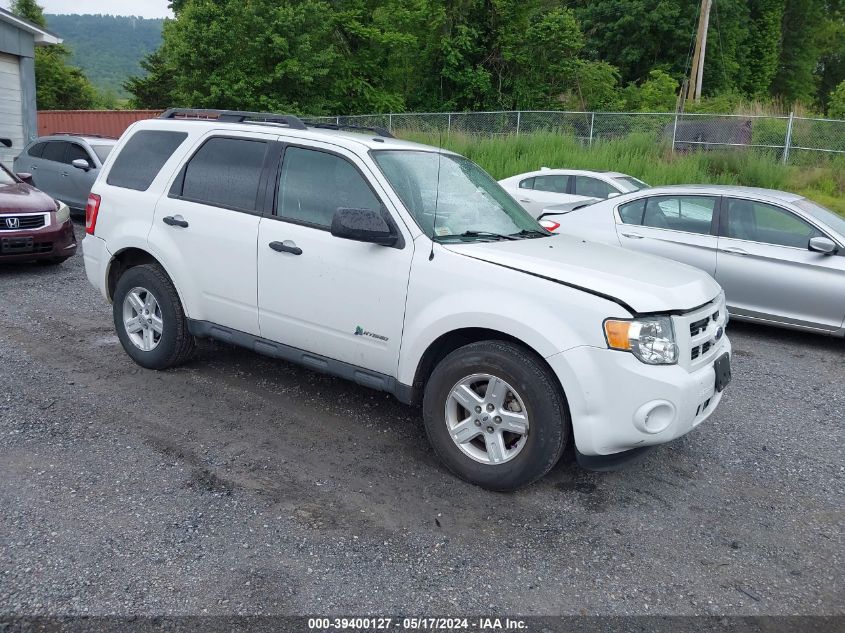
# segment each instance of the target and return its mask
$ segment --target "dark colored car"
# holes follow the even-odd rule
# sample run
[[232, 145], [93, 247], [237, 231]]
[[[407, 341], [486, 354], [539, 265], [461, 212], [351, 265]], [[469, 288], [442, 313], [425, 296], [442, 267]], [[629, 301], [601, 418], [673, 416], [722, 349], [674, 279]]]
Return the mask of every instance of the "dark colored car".
[[15, 176], [0, 164], [0, 262], [36, 260], [49, 264], [59, 264], [75, 253], [77, 245], [68, 207], [32, 186], [30, 174], [22, 173]]

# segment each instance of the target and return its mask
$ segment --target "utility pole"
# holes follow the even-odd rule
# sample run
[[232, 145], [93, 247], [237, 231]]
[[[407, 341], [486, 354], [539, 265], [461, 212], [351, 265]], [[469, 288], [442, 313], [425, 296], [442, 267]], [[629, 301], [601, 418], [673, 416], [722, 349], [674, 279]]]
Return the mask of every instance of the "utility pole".
[[705, 57], [706, 53], [707, 34], [709, 26], [709, 16], [712, 6], [713, 0], [702, 0], [695, 46], [690, 78], [687, 93], [687, 101], [691, 100], [700, 101], [701, 95]]

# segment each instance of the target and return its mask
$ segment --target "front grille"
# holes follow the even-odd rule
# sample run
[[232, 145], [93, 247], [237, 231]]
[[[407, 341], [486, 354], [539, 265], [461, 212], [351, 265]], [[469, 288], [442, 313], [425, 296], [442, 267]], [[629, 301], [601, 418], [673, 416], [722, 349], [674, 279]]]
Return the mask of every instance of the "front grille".
[[[682, 363], [689, 368], [694, 368], [709, 361], [714, 352], [718, 347], [722, 336], [725, 317], [724, 302], [720, 299], [689, 313], [674, 318], [681, 322], [676, 324], [681, 327], [676, 329], [681, 347], [686, 347], [689, 351], [684, 350]], [[689, 334], [688, 339], [686, 334], [687, 330]]]
[[[17, 216], [11, 215], [4, 215], [0, 216], [0, 230], [23, 230], [39, 228], [45, 226], [45, 214], [39, 214], [37, 215], [23, 215]], [[13, 222], [17, 219], [17, 223]], [[10, 224], [9, 220], [13, 221]]]

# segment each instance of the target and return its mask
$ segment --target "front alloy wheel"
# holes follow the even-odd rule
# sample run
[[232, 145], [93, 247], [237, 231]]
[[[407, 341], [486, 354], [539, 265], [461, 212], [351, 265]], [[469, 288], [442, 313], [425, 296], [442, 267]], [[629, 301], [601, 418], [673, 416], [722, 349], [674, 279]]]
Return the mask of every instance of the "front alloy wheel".
[[520, 395], [505, 381], [490, 374], [482, 373], [468, 376], [457, 382], [451, 389], [446, 403], [445, 418], [450, 435], [458, 448], [465, 454], [474, 460], [484, 464], [500, 464], [515, 458], [525, 447], [529, 431], [529, 420], [527, 410]]

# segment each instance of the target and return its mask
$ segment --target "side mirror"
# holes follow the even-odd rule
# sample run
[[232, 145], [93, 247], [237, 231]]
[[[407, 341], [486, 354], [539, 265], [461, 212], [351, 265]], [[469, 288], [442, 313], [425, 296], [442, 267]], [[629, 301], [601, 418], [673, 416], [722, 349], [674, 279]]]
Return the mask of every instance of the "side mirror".
[[837, 252], [837, 246], [833, 241], [826, 237], [814, 237], [809, 240], [808, 249], [811, 251], [827, 255], [833, 254]]
[[0, 138], [0, 145], [2, 145], [8, 148], [12, 148], [12, 143], [11, 139], [5, 138]]
[[32, 174], [27, 172], [20, 172], [15, 174], [20, 180], [29, 185], [35, 187]]
[[71, 162], [73, 167], [87, 172], [91, 169], [91, 165], [87, 160], [83, 159], [76, 159]]
[[337, 209], [333, 217], [331, 228], [331, 234], [336, 237], [386, 246], [394, 246], [398, 240], [398, 236], [384, 218], [379, 209], [355, 208], [342, 208]]

